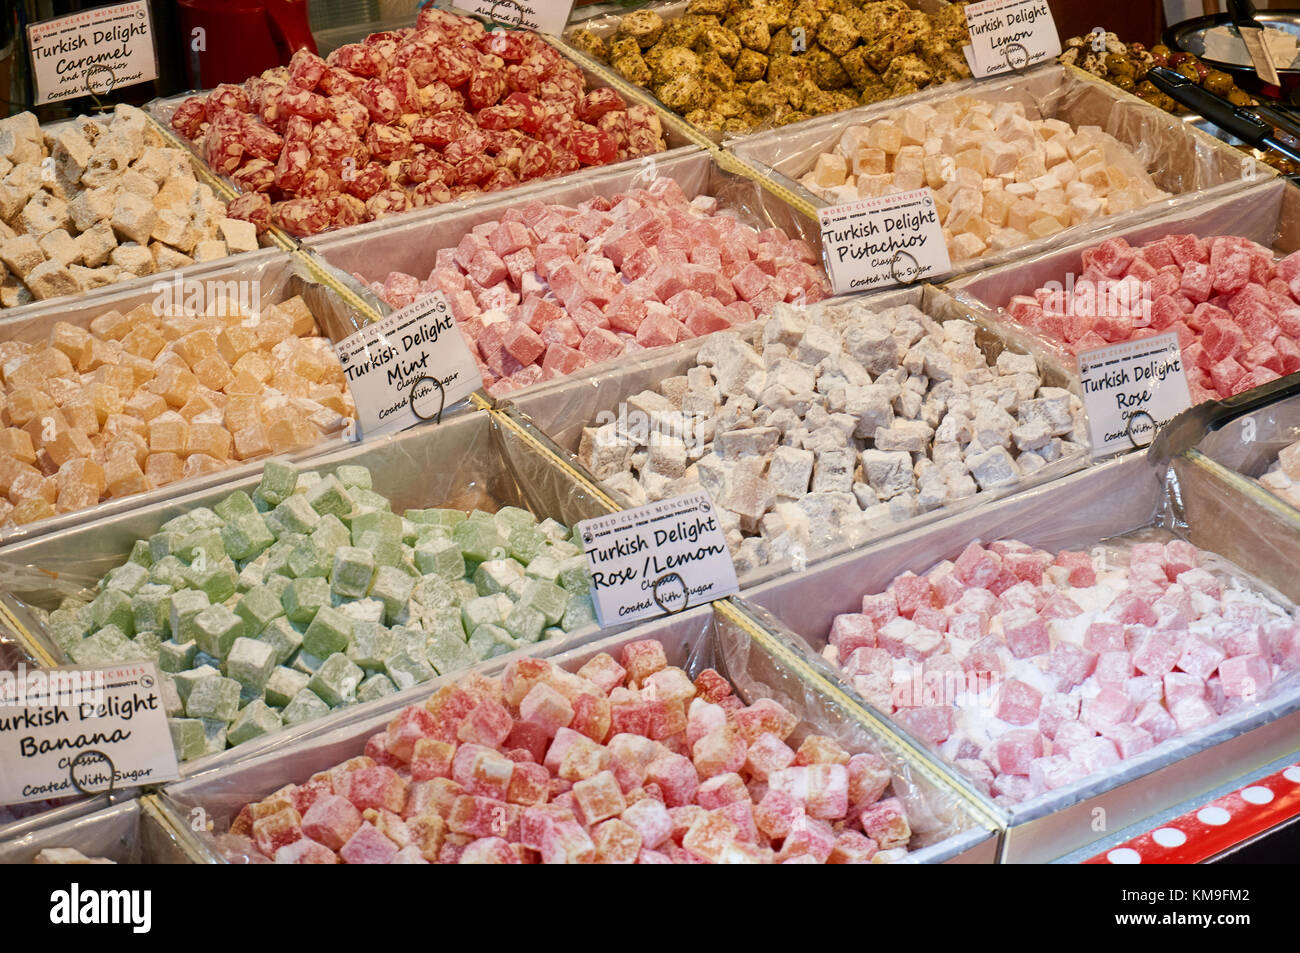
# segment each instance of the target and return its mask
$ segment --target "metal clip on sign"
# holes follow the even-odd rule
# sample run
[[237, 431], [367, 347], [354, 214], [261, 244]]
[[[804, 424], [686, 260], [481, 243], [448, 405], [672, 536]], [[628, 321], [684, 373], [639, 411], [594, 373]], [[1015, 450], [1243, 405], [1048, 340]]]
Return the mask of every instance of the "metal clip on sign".
[[[910, 253], [900, 248], [890, 261], [890, 274], [892, 279], [900, 285], [912, 285], [920, 276], [920, 268], [916, 258]], [[901, 271], [899, 268], [899, 261], [905, 257], [909, 262]]]
[[1030, 60], [1029, 52], [1023, 44], [1013, 43], [1003, 49], [1003, 56], [1009, 69], [1016, 73], [1021, 73], [1029, 66]]
[[[439, 425], [445, 408], [446, 394], [445, 389], [440, 380], [430, 375], [423, 375], [415, 380], [411, 386], [409, 403], [412, 413], [422, 421], [434, 420]], [[421, 412], [416, 403], [417, 399], [416, 389], [425, 381], [432, 382], [437, 388], [440, 394], [440, 403], [436, 415], [427, 415]]]

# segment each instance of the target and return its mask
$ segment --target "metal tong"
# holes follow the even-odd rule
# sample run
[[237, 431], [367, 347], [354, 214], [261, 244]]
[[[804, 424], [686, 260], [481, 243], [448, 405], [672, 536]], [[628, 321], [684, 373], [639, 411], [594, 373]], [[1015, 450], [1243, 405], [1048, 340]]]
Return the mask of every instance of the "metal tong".
[[1145, 77], [1159, 90], [1203, 117], [1229, 134], [1257, 148], [1272, 150], [1300, 163], [1300, 147], [1291, 145], [1278, 138], [1275, 133], [1279, 129], [1300, 139], [1300, 124], [1288, 111], [1276, 106], [1239, 107], [1200, 86], [1175, 71], [1162, 67], [1152, 67]]

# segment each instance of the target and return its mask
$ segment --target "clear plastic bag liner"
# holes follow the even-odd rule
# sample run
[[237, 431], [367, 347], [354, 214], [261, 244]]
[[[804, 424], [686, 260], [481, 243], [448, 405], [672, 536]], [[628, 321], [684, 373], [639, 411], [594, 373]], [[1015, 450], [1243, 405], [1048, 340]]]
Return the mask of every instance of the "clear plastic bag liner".
[[[608, 43], [618, 31], [624, 13], [612, 13], [579, 20], [571, 18], [570, 25], [561, 38], [564, 50], [576, 61], [585, 65], [590, 56], [574, 46], [570, 40], [572, 33], [579, 29], [587, 30]], [[685, 118], [665, 105], [647, 89], [632, 83], [613, 69], [611, 64], [592, 60], [618, 80], [620, 86], [639, 91], [653, 102], [659, 110], [666, 112], [685, 124]], [[666, 22], [678, 19], [687, 13], [689, 3], [682, 0], [674, 2], [638, 5], [636, 9], [647, 9], [658, 13]], [[907, 7], [927, 13], [934, 13], [950, 4], [944, 0], [902, 0]], [[715, 143], [722, 143], [730, 137], [724, 133], [692, 127], [697, 134]], [[944, 84], [943, 89], [966, 88], [974, 84], [970, 79]], [[782, 130], [797, 129], [814, 120], [804, 120], [776, 128]], [[913, 94], [889, 100], [895, 105], [905, 104]], [[769, 122], [755, 127], [750, 134], [773, 128]]]
[[[857, 716], [791, 675], [740, 627], [710, 607], [700, 607], [572, 648], [554, 646], [542, 655], [571, 672], [602, 651], [618, 657], [623, 644], [642, 638], [662, 641], [669, 664], [682, 667], [692, 676], [710, 666], [729, 678], [747, 704], [761, 697], [774, 698], [802, 719], [791, 741], [796, 744], [810, 732], [831, 736], [852, 752], [871, 750], [886, 758], [894, 772], [893, 792], [905, 800], [914, 833], [910, 861], [943, 860], [992, 836], [952, 793], [914, 774], [910, 763]], [[174, 816], [185, 817], [199, 807], [213, 824], [212, 833], [199, 836], [215, 855], [234, 863], [254, 862], [243, 842], [243, 852], [231, 853], [238, 841], [221, 837], [240, 808], [290, 783], [302, 783], [311, 775], [361, 753], [367, 738], [379, 731], [405, 706], [423, 700], [443, 685], [456, 682], [464, 673], [426, 683], [423, 693], [386, 699], [362, 718], [294, 738], [272, 750], [260, 751], [224, 768], [195, 774], [165, 787], [161, 799]], [[480, 665], [476, 671], [489, 675], [500, 675], [509, 659], [504, 657]]]
[[[526, 444], [514, 430], [503, 427], [486, 411], [474, 411], [434, 424], [428, 424], [329, 453], [299, 464], [299, 469], [329, 472], [343, 464], [367, 466], [372, 472], [374, 491], [388, 498], [395, 513], [410, 508], [445, 507], [466, 510], [481, 509], [494, 512], [506, 504], [528, 509], [540, 518], [552, 517], [568, 526], [579, 520], [606, 514], [609, 508], [566, 475], [556, 461]], [[262, 479], [259, 471], [227, 483], [109, 517], [64, 533], [18, 542], [3, 549], [3, 563], [72, 577], [88, 586], [127, 559], [134, 541], [150, 537], [163, 522], [199, 506], [210, 507], [238, 489], [251, 493]], [[56, 593], [44, 592], [41, 600], [28, 603], [32, 608], [49, 610], [57, 607]], [[63, 657], [46, 633], [34, 633], [55, 658]]]
[[[606, 414], [605, 420], [617, 419], [621, 405], [630, 397], [645, 390], [653, 390], [664, 378], [682, 375], [692, 366], [705, 339], [696, 339], [626, 357], [603, 367], [584, 371], [535, 390], [526, 389], [504, 397], [501, 406], [515, 409], [554, 441], [584, 478], [599, 486], [604, 485], [578, 462], [576, 454], [584, 427], [594, 426], [598, 415]], [[1035, 355], [1045, 384], [1079, 392], [1077, 373], [1033, 339], [983, 313], [973, 312], [939, 287], [922, 285], [866, 295], [829, 299], [810, 308], [860, 303], [879, 311], [912, 303], [937, 321], [964, 320], [977, 325], [976, 342], [991, 363], [1006, 348]], [[1086, 454], [1074, 454], [1055, 461], [1013, 486], [981, 491], [966, 499], [892, 525], [843, 530], [829, 547], [807, 553], [809, 564], [853, 549], [886, 536], [891, 537], [1051, 481], [1090, 464]], [[741, 574], [738, 580], [744, 589], [788, 572], [794, 563], [786, 558]], [[749, 341], [761, 340], [763, 319], [736, 330]]]
[[193, 847], [183, 843], [165, 820], [152, 798], [131, 798], [75, 818], [48, 817], [43, 825], [10, 838], [0, 837], [0, 864], [30, 864], [40, 851], [48, 848], [71, 847], [90, 858], [106, 858], [120, 864], [186, 864], [198, 862]]
[[[153, 100], [142, 107], [189, 150], [202, 168], [237, 195], [243, 191], [228, 175], [218, 175], [207, 166], [199, 146], [172, 129], [171, 121], [178, 107], [190, 97], [205, 95], [209, 91], [190, 91], [179, 95]], [[317, 234], [361, 234], [378, 223], [386, 223], [397, 217], [468, 209], [483, 201], [496, 201], [502, 192], [476, 193], [462, 199], [418, 210], [403, 212], [374, 221], [346, 227], [329, 229]], [[572, 180], [581, 181], [589, 172], [633, 167], [645, 160], [638, 158], [599, 167], [588, 167], [571, 174], [550, 179], [530, 180], [524, 184], [505, 190], [516, 201], [540, 187]], [[616, 87], [629, 105], [649, 105], [658, 111], [664, 108], [648, 93], [626, 84], [621, 84]], [[588, 91], [614, 85], [600, 72], [592, 69], [579, 58], [570, 57], [582, 71]], [[695, 144], [671, 124], [664, 122], [663, 134], [667, 151]], [[556, 46], [563, 52], [569, 52], [562, 46]], [[296, 236], [290, 236], [290, 240], [299, 241]]]
[[1136, 247], [1169, 234], [1193, 234], [1203, 237], [1236, 234], [1286, 254], [1300, 247], [1300, 190], [1282, 178], [1270, 178], [1236, 194], [1210, 196], [1195, 204], [1185, 204], [1145, 221], [1074, 237], [1011, 263], [961, 276], [944, 285], [963, 304], [978, 312], [994, 315], [1025, 337], [1031, 337], [1058, 355], [1058, 360], [1077, 371], [1077, 359], [1057, 342], [1049, 341], [1018, 325], [1004, 309], [1013, 296], [1030, 295], [1052, 281], [1065, 286], [1069, 275], [1079, 276], [1083, 273], [1081, 253], [1108, 238], [1119, 237]]
[[[62, 321], [88, 330], [93, 319], [112, 309], [124, 313], [142, 305], [166, 307], [166, 297], [184, 302], [197, 287], [189, 282], [203, 282], [204, 300], [211, 294], [224, 294], [236, 301], [256, 295], [262, 305], [278, 303], [300, 294], [316, 319], [321, 334], [336, 342], [368, 323], [373, 317], [330, 289], [295, 255], [277, 251], [263, 251], [242, 261], [180, 272], [156, 285], [141, 286], [133, 282], [123, 283], [109, 292], [75, 298], [65, 303], [56, 302], [0, 318], [0, 337], [35, 344], [46, 344], [55, 324]], [[110, 498], [93, 507], [56, 516], [0, 531], [0, 543], [4, 546], [51, 533], [58, 533], [195, 491], [261, 472], [262, 460], [236, 461], [229, 467], [122, 498]], [[350, 445], [341, 428], [335, 433], [325, 435], [315, 446], [294, 452], [289, 458], [300, 461]], [[468, 401], [444, 410], [444, 419], [467, 410]], [[4, 576], [0, 572], [0, 588], [4, 587]], [[6, 557], [0, 549], [0, 562]]]
[[77, 849], [88, 858], [106, 858], [117, 863], [136, 864], [143, 862], [140, 833], [142, 815], [139, 800], [131, 799], [76, 818], [49, 824], [18, 837], [0, 842], [0, 864], [30, 864], [43, 849], [65, 847]]
[[1166, 495], [1161, 521], [1202, 548], [1212, 548], [1248, 571], [1251, 575], [1274, 586], [1292, 601], [1300, 602], [1300, 578], [1295, 571], [1300, 562], [1300, 513], [1253, 481], [1225, 467], [1193, 449], [1174, 458], [1165, 473]]
[[[1044, 64], [1018, 75], [985, 80], [968, 88], [939, 87], [912, 94], [907, 103], [928, 103], [960, 96], [986, 101], [1023, 103], [1030, 119], [1058, 118], [1074, 126], [1097, 125], [1133, 150], [1159, 187], [1172, 196], [1129, 212], [1120, 213], [1070, 227], [1058, 233], [999, 252], [990, 252], [953, 266], [957, 275], [1038, 255], [1086, 237], [1093, 244], [1122, 229], [1164, 213], [1206, 203], [1256, 184], [1257, 176], [1271, 179], [1275, 174], [1225, 144], [1108, 83], [1072, 67]], [[797, 182], [823, 152], [832, 151], [849, 126], [872, 122], [906, 110], [907, 105], [885, 102], [809, 121], [791, 129], [781, 129], [746, 137], [729, 144], [729, 150], [742, 160], [768, 174], [816, 208], [830, 205]]]
[[[1085, 551], [1113, 567], [1126, 566], [1128, 549], [1137, 541], [1185, 537], [1204, 550], [1203, 564], [1229, 587], [1242, 587], [1261, 594], [1290, 613], [1294, 612], [1295, 584], [1282, 587], [1257, 571], [1259, 564], [1279, 554], [1270, 550], [1269, 533], [1246, 521], [1234, 520], [1231, 526], [1209, 519], [1188, 534], [1186, 526], [1171, 525], [1164, 513], [1162, 472], [1140, 451], [953, 518], [940, 527], [917, 530], [827, 562], [803, 574], [771, 581], [746, 592], [743, 601], [773, 614], [799, 639], [808, 657], [820, 656], [836, 614], [860, 612], [862, 595], [881, 592], [902, 572], [924, 573], [943, 559], [954, 559], [973, 540], [1015, 539], [1054, 552], [1066, 549]], [[1108, 828], [1118, 829], [1193, 794], [1211, 770], [1242, 773], [1241, 761], [1218, 757], [1213, 747], [1300, 711], [1300, 678], [1293, 672], [1280, 679], [1259, 701], [1229, 711], [1205, 728], [1179, 735], [1102, 773], [1005, 809], [989, 801], [990, 809], [1003, 812], [1011, 828], [1072, 809], [1074, 821], [1058, 823], [1045, 841], [1033, 846], [1040, 860], [1061, 854], [1066, 841], [1077, 847], [1091, 840], [1085, 804], [1127, 785], [1124, 802], [1112, 805]], [[1236, 510], [1242, 501], [1220, 487], [1183, 483], [1183, 492], [1197, 499], [1198, 517], [1204, 509]], [[1208, 765], [1177, 779], [1178, 785], [1162, 783], [1161, 771], [1205, 751]], [[816, 663], [864, 708], [871, 708], [854, 690], [849, 679], [828, 663]], [[933, 763], [952, 777], [957, 772], [934, 753]], [[1233, 755], [1238, 759], [1267, 754], [1262, 750]], [[918, 749], [926, 750], [926, 743], [912, 739]]]

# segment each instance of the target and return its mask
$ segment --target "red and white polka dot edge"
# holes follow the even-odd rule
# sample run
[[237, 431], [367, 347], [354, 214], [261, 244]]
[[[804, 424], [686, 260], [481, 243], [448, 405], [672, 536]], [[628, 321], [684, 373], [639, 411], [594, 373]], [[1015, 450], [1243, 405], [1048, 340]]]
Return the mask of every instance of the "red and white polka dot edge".
[[1300, 762], [1170, 821], [1164, 825], [1088, 859], [1087, 864], [1183, 864], [1198, 863], [1218, 854], [1300, 814]]

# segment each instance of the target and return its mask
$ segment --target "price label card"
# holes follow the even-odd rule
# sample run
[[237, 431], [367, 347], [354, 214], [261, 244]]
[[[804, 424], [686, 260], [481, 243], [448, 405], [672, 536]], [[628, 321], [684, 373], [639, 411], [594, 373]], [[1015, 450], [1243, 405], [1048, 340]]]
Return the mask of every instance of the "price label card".
[[1149, 445], [1160, 428], [1190, 406], [1190, 396], [1177, 333], [1168, 333], [1084, 352], [1078, 357], [1085, 407], [1088, 414], [1093, 456], [1099, 457]]
[[1062, 49], [1058, 31], [1046, 0], [984, 0], [964, 7], [971, 44], [963, 48], [974, 77], [981, 78], [1001, 73], [1020, 70], [1056, 58]]
[[452, 5], [459, 10], [486, 17], [496, 23], [558, 36], [562, 33], [569, 19], [574, 0], [458, 0]]
[[951, 270], [951, 263], [933, 194], [929, 188], [836, 205], [818, 210], [824, 252], [834, 292], [841, 294], [900, 284], [910, 284], [920, 279], [940, 276]]
[[578, 523], [592, 579], [591, 591], [599, 623], [604, 627], [681, 611], [739, 592], [735, 570], [714, 505], [706, 492], [702, 491]]
[[357, 409], [359, 431], [366, 437], [400, 431], [426, 420], [437, 420], [444, 410], [482, 386], [482, 380], [476, 364], [441, 292], [436, 292], [369, 325], [335, 345], [335, 351], [346, 374]]
[[179, 773], [157, 671], [153, 663], [129, 663], [106, 667], [27, 670], [21, 663], [17, 671], [0, 673], [0, 805], [82, 794], [99, 794], [127, 787], [176, 779]]
[[113, 91], [156, 79], [158, 75], [153, 29], [147, 0], [131, 2], [90, 9], [64, 17], [31, 24], [27, 29], [36, 94], [35, 104], [39, 105], [91, 94], [103, 96]]

